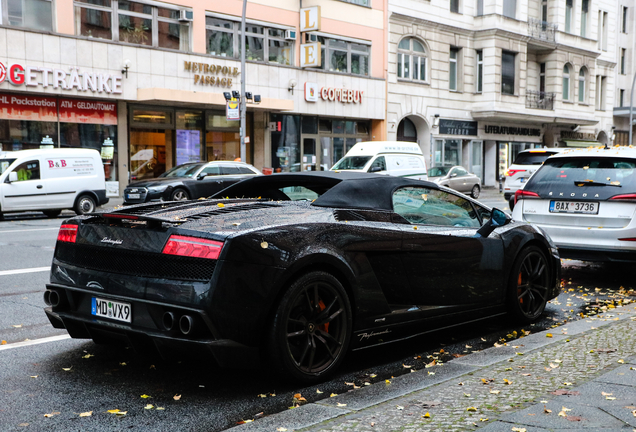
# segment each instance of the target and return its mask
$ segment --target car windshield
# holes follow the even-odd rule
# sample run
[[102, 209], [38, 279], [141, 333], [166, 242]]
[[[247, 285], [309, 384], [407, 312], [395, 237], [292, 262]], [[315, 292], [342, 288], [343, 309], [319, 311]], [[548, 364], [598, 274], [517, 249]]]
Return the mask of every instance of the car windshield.
[[0, 159], [0, 174], [3, 174], [8, 168], [16, 159]]
[[447, 175], [449, 171], [452, 167], [434, 167], [428, 170], [428, 177], [438, 177]]
[[205, 164], [185, 164], [177, 166], [162, 174], [158, 177], [191, 177]]
[[349, 157], [344, 157], [333, 166], [330, 170], [358, 170], [363, 169], [368, 162], [371, 158], [371, 156], [351, 156]]
[[542, 151], [540, 152], [523, 152], [517, 155], [513, 163], [517, 165], [540, 165], [544, 163], [546, 159], [557, 152], [546, 152]]
[[[535, 190], [565, 191], [586, 189], [593, 188], [595, 193], [602, 187], [606, 189], [615, 189], [619, 187], [624, 190], [636, 191], [636, 163], [633, 159], [613, 158], [575, 157], [577, 158], [559, 158], [546, 161], [542, 168], [534, 174], [526, 188]], [[616, 189], [602, 194], [617, 194]]]

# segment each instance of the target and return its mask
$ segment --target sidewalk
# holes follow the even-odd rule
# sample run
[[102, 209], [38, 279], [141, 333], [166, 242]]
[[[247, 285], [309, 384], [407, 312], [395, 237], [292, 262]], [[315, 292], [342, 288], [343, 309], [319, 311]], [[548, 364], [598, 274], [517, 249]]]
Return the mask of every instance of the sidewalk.
[[523, 432], [575, 430], [632, 431], [636, 426], [636, 307], [628, 305], [605, 314], [579, 321], [512, 341], [505, 346], [495, 347], [400, 377], [264, 418], [230, 429], [235, 432], [252, 431], [403, 431], [407, 432], [480, 430], [486, 432], [513, 431]]

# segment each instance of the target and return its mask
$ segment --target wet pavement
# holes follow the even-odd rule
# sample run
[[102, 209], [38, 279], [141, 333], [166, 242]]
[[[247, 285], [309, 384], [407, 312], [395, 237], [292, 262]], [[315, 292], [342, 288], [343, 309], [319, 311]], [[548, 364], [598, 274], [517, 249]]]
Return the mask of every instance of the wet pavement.
[[402, 376], [353, 390], [348, 393], [325, 399], [235, 427], [233, 431], [407, 431], [515, 431], [520, 432], [574, 430], [633, 430], [636, 426], [636, 308], [632, 305], [612, 309], [609, 312], [534, 334], [441, 364], [437, 364]]

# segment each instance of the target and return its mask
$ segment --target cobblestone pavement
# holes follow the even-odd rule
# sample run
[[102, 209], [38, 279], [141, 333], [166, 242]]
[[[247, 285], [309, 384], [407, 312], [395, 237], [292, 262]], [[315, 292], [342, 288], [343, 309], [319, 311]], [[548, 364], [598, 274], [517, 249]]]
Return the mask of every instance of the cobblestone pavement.
[[[567, 408], [567, 399], [582, 392], [574, 389], [621, 366], [625, 369], [618, 373], [619, 383], [623, 379], [632, 386], [636, 384], [636, 359], [630, 359], [636, 352], [636, 317], [619, 320], [617, 308], [613, 315], [588, 319], [588, 323], [608, 324], [598, 328], [591, 324], [586, 331], [569, 337], [566, 325], [552, 330], [553, 334], [545, 331], [540, 337], [554, 339], [554, 343], [532, 351], [524, 345], [524, 338], [518, 339], [503, 347], [493, 349], [510, 350], [510, 355], [502, 361], [422, 390], [321, 423], [302, 431], [400, 431], [409, 432], [474, 430], [480, 428], [491, 431], [518, 431], [551, 430], [565, 428], [594, 428], [590, 413], [586, 416], [585, 402], [575, 410]], [[615, 426], [619, 430], [636, 430], [636, 387], [626, 387], [626, 395], [616, 398], [611, 394], [619, 394], [621, 390], [610, 391], [609, 383], [607, 392], [593, 391], [600, 403], [612, 404], [626, 419]], [[438, 374], [446, 365], [440, 365], [418, 373]], [[526, 417], [520, 420], [509, 414], [527, 409]], [[599, 430], [607, 430], [607, 423], [598, 423]], [[495, 420], [506, 417], [505, 422]]]

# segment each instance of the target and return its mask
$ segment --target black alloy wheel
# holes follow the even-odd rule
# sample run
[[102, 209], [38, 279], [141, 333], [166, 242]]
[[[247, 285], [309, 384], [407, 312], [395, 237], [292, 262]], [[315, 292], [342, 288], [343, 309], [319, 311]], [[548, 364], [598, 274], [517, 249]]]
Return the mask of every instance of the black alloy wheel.
[[480, 193], [480, 186], [478, 185], [474, 185], [472, 188], [471, 192], [470, 194], [472, 198], [476, 199], [479, 197]]
[[510, 278], [508, 295], [509, 309], [514, 318], [521, 323], [526, 324], [534, 321], [543, 313], [548, 299], [548, 295], [550, 288], [550, 268], [544, 253], [537, 246], [530, 246], [522, 251], [515, 262]]
[[322, 380], [334, 371], [342, 361], [346, 353], [350, 339], [352, 327], [352, 316], [350, 304], [345, 291], [340, 282], [334, 276], [322, 271], [315, 271], [302, 276], [292, 284], [281, 300], [276, 312], [270, 335], [270, 344], [269, 348], [272, 365], [295, 380], [307, 383]]

